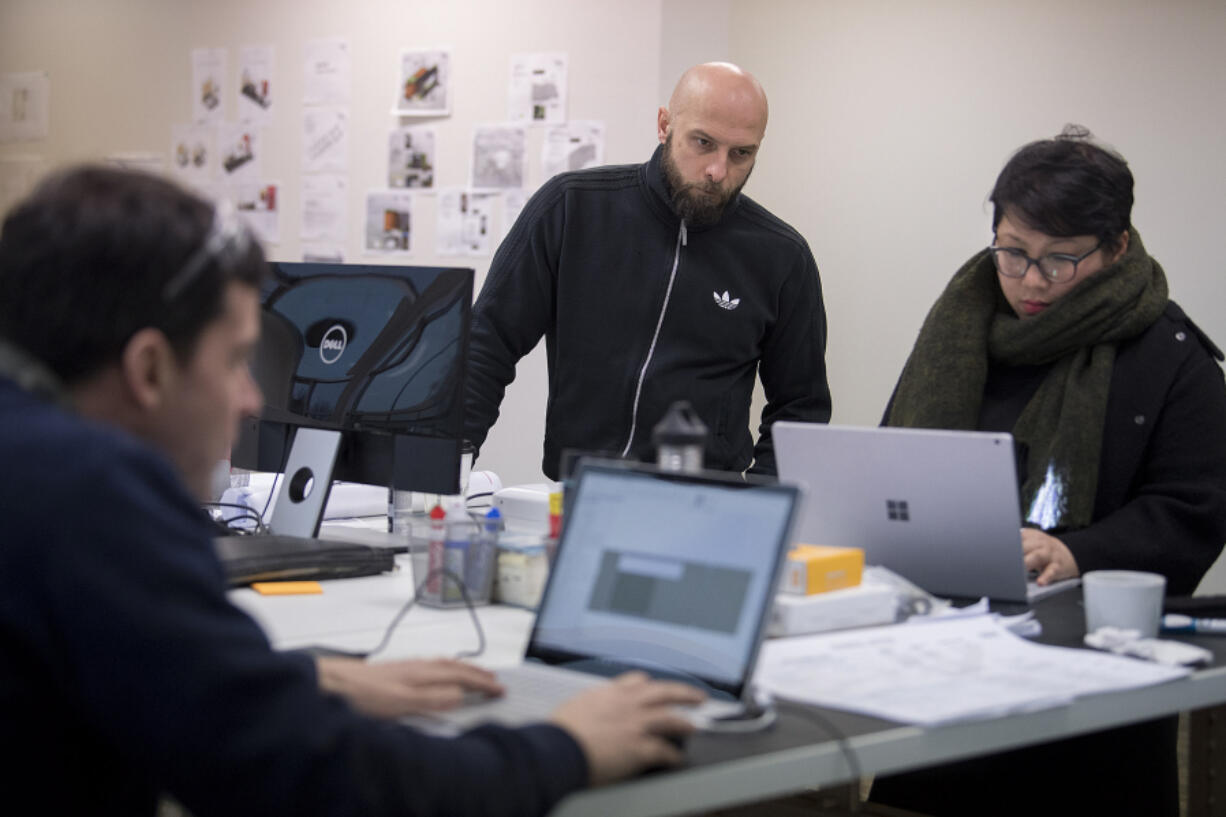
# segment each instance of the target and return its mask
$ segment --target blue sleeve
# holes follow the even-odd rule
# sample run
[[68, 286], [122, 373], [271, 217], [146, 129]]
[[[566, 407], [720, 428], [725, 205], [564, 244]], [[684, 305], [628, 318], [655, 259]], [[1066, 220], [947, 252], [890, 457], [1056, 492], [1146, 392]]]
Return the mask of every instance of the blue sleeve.
[[320, 694], [311, 659], [273, 652], [259, 627], [226, 599], [223, 577], [197, 509], [165, 466], [151, 458], [122, 454], [95, 467], [74, 468], [68, 495], [90, 497], [71, 514], [57, 516], [29, 569], [48, 578], [30, 598], [31, 632], [40, 631], [44, 658], [89, 729], [117, 752], [124, 767], [143, 770], [199, 817], [227, 815], [539, 814], [586, 781], [587, 769], [579, 746], [561, 729], [545, 725], [517, 730], [483, 727], [454, 740], [426, 736], [398, 724], [374, 721], [355, 714], [341, 699]]

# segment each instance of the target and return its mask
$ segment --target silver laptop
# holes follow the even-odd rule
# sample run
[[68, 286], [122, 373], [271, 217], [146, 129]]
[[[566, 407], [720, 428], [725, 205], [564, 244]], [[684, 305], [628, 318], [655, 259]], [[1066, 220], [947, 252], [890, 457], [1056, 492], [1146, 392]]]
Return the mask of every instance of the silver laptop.
[[793, 534], [797, 542], [862, 547], [866, 563], [883, 565], [936, 596], [1025, 603], [1048, 591], [1028, 581], [1021, 548], [1019, 499], [1013, 440], [1008, 433], [845, 427], [778, 421], [772, 428], [780, 480], [805, 485], [806, 500]]
[[542, 720], [566, 699], [623, 671], [640, 668], [655, 676], [690, 682], [707, 690], [709, 699], [694, 715], [695, 721], [739, 712], [750, 694], [750, 681], [769, 614], [798, 499], [797, 487], [746, 482], [737, 475], [663, 473], [644, 466], [585, 464], [570, 492], [562, 536], [522, 665], [497, 673], [508, 690], [505, 696], [441, 714], [440, 720], [460, 729], [490, 721], [512, 725]]

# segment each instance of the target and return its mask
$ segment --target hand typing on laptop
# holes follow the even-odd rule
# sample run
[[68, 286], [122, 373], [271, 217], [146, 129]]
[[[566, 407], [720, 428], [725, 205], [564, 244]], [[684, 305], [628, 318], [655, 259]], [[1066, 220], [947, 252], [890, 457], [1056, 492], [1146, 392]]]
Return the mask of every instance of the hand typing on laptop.
[[591, 784], [600, 785], [653, 767], [678, 765], [683, 759], [683, 752], [676, 742], [693, 731], [693, 725], [676, 710], [678, 706], [699, 705], [705, 697], [701, 691], [685, 683], [651, 680], [641, 672], [630, 672], [617, 677], [612, 683], [602, 684], [572, 698], [554, 710], [550, 720], [570, 733], [580, 745], [588, 761]]
[[316, 662], [319, 685], [323, 690], [341, 695], [357, 710], [373, 717], [394, 718], [456, 708], [464, 702], [466, 693], [475, 693], [496, 698], [505, 691], [492, 672], [453, 659], [407, 660], [370, 663], [358, 659], [338, 657], [318, 657]]
[[1037, 572], [1036, 584], [1044, 586], [1060, 580], [1078, 577], [1080, 573], [1075, 558], [1061, 540], [1041, 530], [1034, 528], [1022, 528], [1021, 536], [1024, 559], [1027, 570]]

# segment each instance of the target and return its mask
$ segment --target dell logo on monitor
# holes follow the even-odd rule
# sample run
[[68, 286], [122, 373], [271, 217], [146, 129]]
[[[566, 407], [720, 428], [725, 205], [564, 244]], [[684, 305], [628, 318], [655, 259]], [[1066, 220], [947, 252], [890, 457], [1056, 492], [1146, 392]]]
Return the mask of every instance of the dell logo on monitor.
[[344, 327], [339, 323], [330, 327], [324, 334], [320, 342], [319, 349], [320, 358], [324, 364], [330, 365], [336, 362], [344, 353], [348, 340], [348, 336]]

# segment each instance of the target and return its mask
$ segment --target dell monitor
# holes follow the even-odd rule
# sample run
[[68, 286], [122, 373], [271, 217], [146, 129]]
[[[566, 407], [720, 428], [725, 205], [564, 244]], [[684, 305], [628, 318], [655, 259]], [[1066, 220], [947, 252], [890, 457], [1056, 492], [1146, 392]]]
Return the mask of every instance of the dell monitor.
[[253, 470], [287, 473], [295, 438], [299, 429], [328, 432], [335, 441], [330, 474], [318, 469], [313, 473], [326, 492], [332, 479], [425, 492], [455, 494], [459, 489], [464, 390], [474, 271], [466, 268], [302, 263], [274, 263], [262, 293], [262, 334], [251, 368], [266, 401], [260, 417], [246, 420], [232, 452], [232, 464]]

